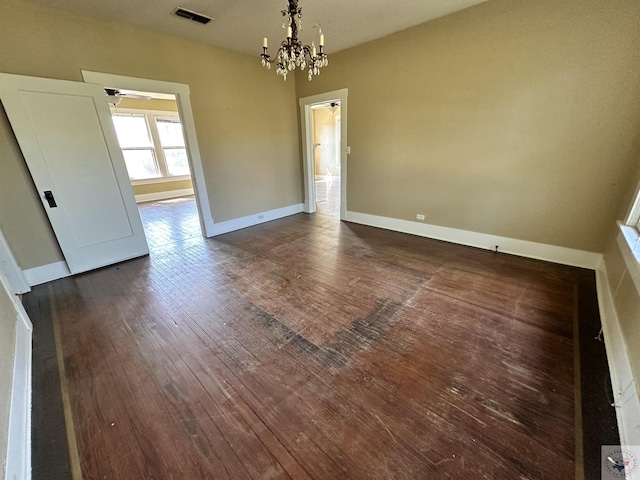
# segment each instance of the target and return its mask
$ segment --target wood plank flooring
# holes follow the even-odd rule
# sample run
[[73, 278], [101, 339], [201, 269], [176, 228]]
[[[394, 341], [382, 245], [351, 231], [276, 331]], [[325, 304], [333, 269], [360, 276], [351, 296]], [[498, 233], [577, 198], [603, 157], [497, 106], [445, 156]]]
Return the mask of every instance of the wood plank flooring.
[[85, 479], [441, 479], [553, 479], [574, 477], [574, 318], [585, 295], [592, 297], [593, 272], [474, 249], [338, 221], [330, 215], [297, 215], [206, 240], [192, 230], [173, 227], [176, 221], [198, 226], [192, 200], [145, 206], [142, 210], [152, 255], [37, 287], [29, 294], [31, 306], [50, 301], [57, 319], [82, 473]]
[[316, 203], [317, 213], [329, 216], [340, 219], [340, 184], [341, 178], [338, 176], [316, 176], [316, 180], [315, 184], [316, 188]]

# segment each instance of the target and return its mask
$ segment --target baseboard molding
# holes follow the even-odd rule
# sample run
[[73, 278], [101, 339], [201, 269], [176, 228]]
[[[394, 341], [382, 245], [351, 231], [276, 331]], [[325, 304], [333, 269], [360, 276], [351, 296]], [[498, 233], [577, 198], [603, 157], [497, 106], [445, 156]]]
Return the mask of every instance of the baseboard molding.
[[14, 305], [17, 316], [16, 327], [16, 339], [13, 370], [13, 377], [11, 389], [11, 402], [10, 406], [5, 479], [31, 479], [31, 411], [32, 389], [32, 325], [17, 295], [14, 299]]
[[602, 254], [510, 238], [480, 233], [416, 222], [349, 211], [348, 210], [345, 221], [401, 232], [494, 251], [497, 244], [499, 252], [572, 266], [596, 270], [602, 259]]
[[71, 275], [67, 265], [64, 261], [57, 262], [28, 269], [23, 272], [30, 286], [38, 285], [69, 276]]
[[194, 188], [188, 188], [186, 189], [182, 189], [159, 192], [144, 194], [135, 195], [136, 203], [141, 203], [145, 202], [161, 200], [173, 198], [190, 195], [194, 194]]
[[611, 379], [619, 433], [621, 445], [626, 446], [640, 445], [640, 399], [635, 384], [625, 342], [620, 328], [616, 311], [614, 306], [612, 292], [608, 280], [605, 264], [603, 260], [596, 271], [597, 294], [605, 344]]
[[[211, 219], [204, 219], [205, 235], [209, 237], [231, 232], [240, 229], [292, 215], [303, 211], [303, 203], [293, 205], [263, 212], [218, 223], [216, 223]], [[71, 275], [66, 263], [67, 262], [61, 261], [25, 270], [24, 274], [30, 286], [33, 286], [41, 284]]]
[[219, 235], [281, 218], [302, 212], [304, 205], [301, 203], [272, 210], [262, 212], [251, 215], [217, 223], [205, 221], [205, 225], [208, 237]]

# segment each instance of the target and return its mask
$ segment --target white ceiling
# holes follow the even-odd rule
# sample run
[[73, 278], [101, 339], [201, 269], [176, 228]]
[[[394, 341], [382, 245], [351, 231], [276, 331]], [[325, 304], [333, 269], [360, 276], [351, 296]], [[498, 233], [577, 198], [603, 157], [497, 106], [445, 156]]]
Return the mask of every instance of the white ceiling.
[[[178, 36], [191, 40], [258, 56], [261, 52], [262, 38], [268, 36], [271, 51], [284, 39], [281, 10], [286, 8], [288, 0], [35, 0], [40, 3], [65, 10]], [[325, 50], [328, 54], [351, 47], [465, 8], [487, 0], [299, 0], [299, 5], [302, 9], [302, 31], [298, 37], [305, 43], [317, 42], [319, 24], [325, 35]], [[216, 19], [205, 26], [171, 14], [177, 5]]]

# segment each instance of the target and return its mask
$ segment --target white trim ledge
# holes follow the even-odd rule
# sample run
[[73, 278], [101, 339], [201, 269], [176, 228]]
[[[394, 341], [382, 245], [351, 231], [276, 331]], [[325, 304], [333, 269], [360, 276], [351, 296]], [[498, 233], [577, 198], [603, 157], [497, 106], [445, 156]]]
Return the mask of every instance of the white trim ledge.
[[136, 203], [141, 203], [145, 202], [162, 200], [180, 197], [194, 194], [194, 188], [188, 188], [186, 189], [181, 189], [158, 192], [152, 193], [135, 195]]
[[605, 262], [601, 262], [596, 272], [597, 293], [601, 320], [611, 380], [621, 446], [640, 445], [640, 401], [634, 380], [625, 342], [619, 325], [605, 266]]
[[28, 269], [23, 272], [30, 286], [38, 285], [69, 276], [71, 275], [70, 271], [65, 261], [57, 262]]
[[17, 263], [1, 231], [0, 232], [0, 269], [6, 278], [11, 291], [10, 293], [17, 294], [21, 294], [29, 292], [31, 290], [23, 272]]
[[640, 236], [638, 230], [634, 227], [619, 222], [618, 225], [620, 232], [617, 237], [617, 243], [625, 262], [626, 268], [640, 296]]
[[209, 236], [215, 236], [267, 222], [302, 212], [305, 205], [301, 203], [250, 215], [214, 224], [213, 220], [206, 222], [206, 229]]
[[10, 406], [5, 475], [5, 479], [31, 479], [31, 435], [32, 363], [32, 325], [20, 301], [19, 297], [14, 295], [13, 300], [14, 309], [16, 314], [16, 331]]
[[346, 221], [415, 235], [489, 250], [493, 251], [497, 245], [499, 252], [572, 266], [596, 270], [602, 261], [602, 254], [510, 238], [417, 222], [350, 211], [347, 211]]
[[187, 180], [191, 180], [191, 175], [183, 175], [181, 176], [155, 177], [153, 178], [137, 180], [131, 180], [131, 185], [135, 187], [136, 186], [140, 185], [157, 184], [170, 183], [182, 181]]

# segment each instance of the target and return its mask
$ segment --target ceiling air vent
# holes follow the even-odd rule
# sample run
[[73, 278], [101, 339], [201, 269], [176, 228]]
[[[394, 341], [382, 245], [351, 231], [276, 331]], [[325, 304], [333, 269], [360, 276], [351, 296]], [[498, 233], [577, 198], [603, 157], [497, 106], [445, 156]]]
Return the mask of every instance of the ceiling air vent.
[[210, 22], [212, 18], [202, 14], [201, 14], [184, 8], [177, 6], [173, 12], [176, 15], [199, 23], [206, 24]]

